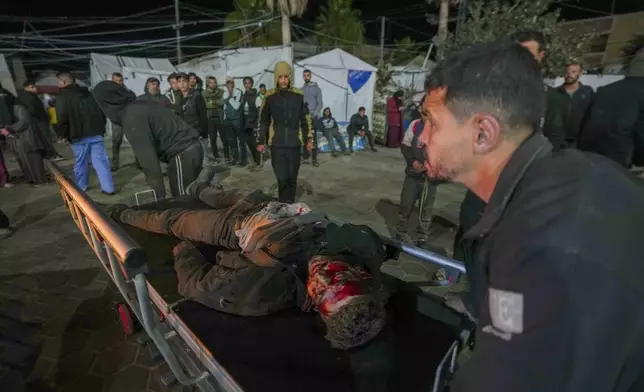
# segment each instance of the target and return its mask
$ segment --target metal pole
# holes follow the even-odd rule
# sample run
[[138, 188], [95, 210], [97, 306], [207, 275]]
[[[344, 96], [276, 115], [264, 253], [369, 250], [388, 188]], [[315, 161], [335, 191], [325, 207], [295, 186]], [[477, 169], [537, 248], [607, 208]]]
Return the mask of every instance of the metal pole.
[[179, 0], [175, 0], [174, 2], [175, 12], [175, 19], [176, 41], [177, 63], [180, 64], [182, 63], [182, 54], [180, 42], [181, 37], [180, 28], [180, 19]]
[[382, 65], [384, 61], [384, 46], [385, 36], [386, 20], [385, 16], [381, 16], [381, 27], [380, 48], [380, 55], [379, 64]]

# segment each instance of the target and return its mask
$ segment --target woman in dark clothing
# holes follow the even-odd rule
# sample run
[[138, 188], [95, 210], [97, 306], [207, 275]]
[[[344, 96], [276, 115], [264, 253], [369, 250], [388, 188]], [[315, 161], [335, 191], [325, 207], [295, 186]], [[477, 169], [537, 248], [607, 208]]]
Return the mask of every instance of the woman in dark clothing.
[[25, 181], [35, 186], [43, 186], [46, 182], [46, 175], [43, 158], [48, 145], [44, 139], [45, 137], [31, 117], [27, 109], [20, 101], [16, 100], [13, 106], [14, 123], [7, 126], [0, 131], [7, 139], [10, 149], [15, 153], [17, 161], [24, 175]]
[[399, 90], [393, 94], [394, 95], [387, 100], [387, 147], [392, 148], [399, 148], [404, 134], [402, 116], [403, 104], [402, 100], [403, 92]]

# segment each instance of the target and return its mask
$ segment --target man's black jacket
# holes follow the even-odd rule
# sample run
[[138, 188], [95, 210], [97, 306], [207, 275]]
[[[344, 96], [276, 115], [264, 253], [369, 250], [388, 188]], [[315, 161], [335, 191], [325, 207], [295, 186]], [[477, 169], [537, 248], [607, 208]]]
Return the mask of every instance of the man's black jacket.
[[466, 238], [481, 240], [477, 262], [481, 266], [485, 299], [479, 302], [477, 342], [472, 359], [460, 369], [450, 391], [576, 392], [597, 391], [638, 392], [644, 381], [644, 309], [641, 305], [644, 289], [640, 279], [644, 274], [641, 243], [644, 226], [644, 181], [603, 157], [574, 150], [552, 153], [550, 143], [539, 133], [526, 140], [513, 155], [501, 174], [483, 215], [477, 224], [466, 233]]
[[547, 106], [548, 110], [558, 110], [562, 114], [566, 134], [565, 138], [568, 143], [576, 143], [588, 110], [594, 99], [595, 93], [591, 87], [581, 84], [579, 87], [572, 95], [568, 93], [563, 85], [555, 89], [549, 90], [547, 97], [548, 97]]
[[206, 105], [201, 93], [197, 90], [191, 89], [188, 96], [184, 97], [182, 109], [182, 117], [190, 126], [199, 131], [199, 135], [202, 137], [208, 137], [208, 119]]
[[631, 164], [644, 165], [644, 77], [630, 77], [599, 88], [594, 102], [589, 111], [588, 117], [580, 137], [578, 146], [581, 150], [593, 152], [603, 155], [628, 168]]
[[18, 93], [18, 97], [20, 101], [24, 104], [28, 111], [30, 115], [39, 121], [49, 123], [49, 117], [46, 111], [42, 102], [36, 93], [34, 93], [24, 90], [19, 90]]
[[265, 98], [260, 112], [259, 127], [259, 144], [266, 144], [276, 147], [299, 147], [306, 144], [311, 136], [310, 133], [313, 129], [311, 118], [305, 106], [304, 97], [301, 91], [295, 88], [287, 89], [273, 89], [268, 91]]
[[92, 95], [87, 88], [78, 86], [77, 84], [72, 84], [61, 89], [59, 94], [56, 99], [56, 104], [55, 108], [58, 122], [57, 131], [61, 137], [73, 142], [87, 137], [104, 135], [105, 131], [105, 117]]

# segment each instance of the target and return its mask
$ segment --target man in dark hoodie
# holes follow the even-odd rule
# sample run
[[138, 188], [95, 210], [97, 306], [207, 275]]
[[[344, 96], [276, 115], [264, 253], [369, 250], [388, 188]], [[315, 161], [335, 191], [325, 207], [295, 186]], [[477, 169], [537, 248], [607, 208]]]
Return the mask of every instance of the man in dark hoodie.
[[296, 195], [297, 181], [301, 160], [300, 153], [301, 147], [305, 146], [310, 151], [312, 147], [310, 142], [313, 129], [310, 117], [305, 106], [304, 97], [301, 90], [291, 87], [292, 69], [288, 63], [281, 61], [275, 65], [274, 74], [275, 88], [267, 92], [260, 112], [259, 129], [259, 140], [258, 151], [263, 152], [265, 143], [271, 147], [272, 166], [277, 180], [279, 200], [285, 203], [293, 203]]
[[177, 77], [178, 88], [182, 96], [182, 110], [181, 115], [186, 122], [193, 128], [198, 130], [203, 152], [203, 160], [202, 165], [208, 164], [206, 139], [208, 139], [208, 121], [206, 105], [205, 101], [200, 92], [195, 88], [191, 88], [190, 77], [184, 73], [179, 73]]
[[168, 174], [172, 196], [185, 195], [185, 187], [196, 179], [202, 167], [203, 151], [199, 141], [199, 134], [182, 119], [170, 110], [161, 106], [156, 103], [143, 100], [136, 100], [121, 86], [108, 80], [98, 84], [93, 91], [96, 101], [107, 117], [113, 122], [122, 126], [124, 131], [137, 158], [141, 165], [147, 181], [155, 192], [157, 199], [164, 199], [166, 194], [160, 162], [168, 163]]
[[242, 97], [242, 107], [244, 119], [244, 133], [247, 145], [251, 153], [251, 154], [255, 166], [250, 166], [251, 170], [258, 168], [261, 162], [261, 155], [259, 151], [257, 151], [257, 132], [258, 116], [259, 110], [262, 104], [262, 98], [258, 95], [257, 90], [253, 88], [254, 80], [250, 77], [244, 77], [243, 82], [245, 89], [244, 95]]
[[[111, 170], [115, 172], [119, 169], [120, 165], [120, 151], [123, 140], [123, 131], [120, 125], [112, 123], [111, 125], [112, 135], [112, 159]], [[127, 92], [134, 98], [136, 97], [135, 94], [124, 85], [124, 78], [122, 74], [118, 72], [114, 72], [111, 77], [112, 81], [124, 87]]]
[[58, 129], [60, 136], [69, 141], [75, 158], [74, 171], [77, 185], [84, 191], [88, 186], [89, 168], [88, 166], [90, 158], [93, 167], [98, 177], [102, 192], [109, 195], [113, 195], [115, 191], [109, 161], [103, 139], [106, 124], [105, 117], [87, 88], [78, 86], [75, 82], [74, 78], [69, 72], [59, 72], [57, 76], [60, 89], [55, 108], [58, 121]]
[[166, 98], [170, 101], [171, 107], [175, 114], [181, 115], [181, 109], [183, 105], [183, 99], [181, 93], [178, 88], [177, 73], [173, 72], [168, 76], [167, 80], [170, 85], [170, 89], [164, 94]]
[[353, 154], [353, 141], [356, 135], [362, 136], [362, 137], [366, 136], [371, 150], [373, 152], [377, 152], [377, 149], [375, 147], [373, 134], [370, 130], [368, 117], [366, 114], [366, 110], [363, 106], [358, 109], [358, 113], [354, 114], [350, 119], [349, 124], [347, 128], [347, 132], [349, 137], [349, 149]]
[[137, 99], [141, 100], [145, 100], [155, 102], [159, 104], [164, 107], [171, 109], [172, 106], [169, 100], [166, 96], [161, 94], [160, 89], [160, 80], [154, 77], [147, 78], [146, 84], [143, 95], [140, 95]]
[[18, 91], [18, 97], [26, 107], [37, 128], [44, 136], [42, 140], [45, 142], [44, 158], [54, 161], [60, 161], [64, 159], [55, 149], [52, 141], [52, 137], [49, 126], [49, 117], [41, 100], [38, 96], [35, 84], [35, 82], [31, 80], [27, 80], [23, 85], [24, 89]]
[[323, 110], [323, 114], [319, 121], [319, 127], [323, 133], [329, 144], [329, 149], [331, 152], [332, 157], [336, 157], [337, 155], [335, 148], [333, 144], [333, 138], [338, 143], [342, 151], [345, 155], [349, 154], [343, 139], [339, 131], [339, 127], [336, 121], [333, 117], [329, 107], [328, 107]]

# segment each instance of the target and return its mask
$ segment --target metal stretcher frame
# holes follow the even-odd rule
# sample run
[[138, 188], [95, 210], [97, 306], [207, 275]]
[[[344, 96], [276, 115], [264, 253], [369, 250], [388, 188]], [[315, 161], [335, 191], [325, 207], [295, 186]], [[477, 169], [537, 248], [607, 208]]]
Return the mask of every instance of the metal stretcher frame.
[[[123, 229], [114, 222], [82, 191], [67, 177], [55, 163], [49, 161], [45, 163], [58, 184], [64, 202], [76, 224], [145, 331], [169, 367], [177, 382], [183, 385], [196, 387], [203, 392], [243, 392], [243, 389], [214, 357], [199, 339], [173, 310], [173, 304], [169, 305], [147, 280], [145, 276], [148, 271], [145, 253]], [[463, 331], [460, 338], [451, 345], [436, 370], [432, 392], [442, 391], [442, 379], [454, 372], [458, 351], [467, 341], [470, 331]], [[386, 244], [398, 246], [401, 251], [423, 261], [465, 272], [464, 266], [460, 263], [440, 255], [409, 245], [385, 239]]]

